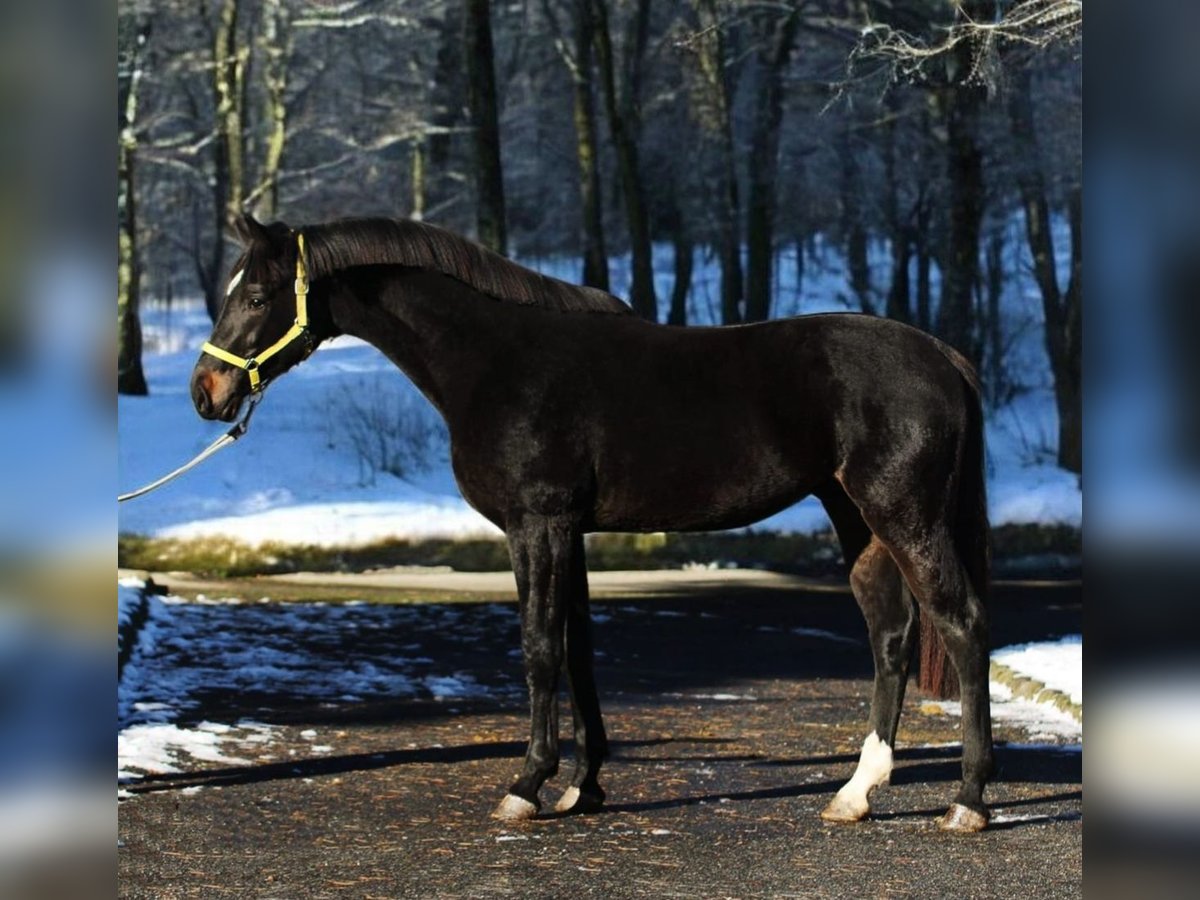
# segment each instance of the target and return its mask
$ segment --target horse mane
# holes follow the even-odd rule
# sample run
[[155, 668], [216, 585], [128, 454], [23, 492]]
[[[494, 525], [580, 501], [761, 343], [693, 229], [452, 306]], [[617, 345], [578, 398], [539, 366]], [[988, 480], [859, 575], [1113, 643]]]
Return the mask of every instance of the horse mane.
[[496, 300], [567, 312], [592, 312], [632, 314], [631, 308], [615, 297], [598, 289], [578, 286], [529, 270], [474, 242], [439, 227], [422, 222], [381, 218], [357, 218], [310, 226], [303, 229], [308, 252], [309, 277], [314, 280], [347, 268], [372, 265], [398, 265], [434, 271], [452, 278]]

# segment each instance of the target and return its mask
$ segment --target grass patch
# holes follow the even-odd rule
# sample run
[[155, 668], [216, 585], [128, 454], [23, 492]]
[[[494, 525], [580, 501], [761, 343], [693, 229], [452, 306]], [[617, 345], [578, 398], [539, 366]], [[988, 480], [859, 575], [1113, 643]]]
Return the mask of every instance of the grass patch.
[[208, 577], [230, 578], [244, 576], [278, 574], [301, 571], [324, 572], [352, 572], [406, 565], [449, 566], [460, 571], [495, 571], [510, 568], [506, 543], [496, 539], [477, 539], [463, 540], [433, 539], [416, 541], [388, 540], [358, 547], [326, 547], [314, 545], [295, 545], [267, 542], [255, 545], [224, 537], [181, 539], [163, 539], [125, 534], [118, 536], [118, 567], [152, 571], [185, 571]]
[[595, 571], [677, 569], [689, 565], [765, 569], [784, 572], [820, 573], [840, 570], [841, 551], [833, 532], [819, 532], [811, 535], [748, 531], [732, 532], [668, 533], [634, 534], [594, 534], [587, 537], [588, 568]]
[[493, 593], [487, 592], [402, 589], [355, 584], [351, 585], [291, 583], [266, 576], [203, 579], [175, 578], [160, 575], [161, 586], [172, 595], [194, 600], [199, 597], [216, 598], [232, 597], [251, 602], [268, 598], [273, 602], [319, 602], [338, 604], [351, 602], [394, 605], [435, 603], [456, 604], [511, 602], [515, 599], [515, 590]]
[[[162, 539], [128, 534], [118, 536], [118, 566], [147, 571], [181, 571], [212, 578], [234, 578], [299, 572], [352, 572], [401, 566], [446, 566], [462, 572], [504, 571], [510, 568], [507, 546], [501, 539], [434, 539], [408, 540], [392, 539], [358, 547], [330, 547], [268, 543], [253, 545], [229, 538]], [[814, 575], [841, 573], [841, 552], [833, 532], [792, 535], [747, 530], [734, 532], [623, 534], [596, 534], [587, 537], [588, 566], [592, 571], [677, 569], [690, 564], [719, 567], [755, 568]], [[1082, 534], [1072, 526], [1006, 525], [993, 530], [994, 557], [998, 560], [1050, 555], [1081, 556]]]

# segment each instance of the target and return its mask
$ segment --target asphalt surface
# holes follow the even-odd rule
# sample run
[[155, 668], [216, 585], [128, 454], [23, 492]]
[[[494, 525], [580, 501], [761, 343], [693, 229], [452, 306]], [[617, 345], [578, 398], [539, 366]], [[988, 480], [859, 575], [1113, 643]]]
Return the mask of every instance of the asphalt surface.
[[[959, 772], [956, 719], [932, 711], [911, 686], [902, 721], [892, 785], [875, 792], [871, 819], [852, 826], [826, 825], [818, 812], [853, 770], [865, 729], [872, 666], [864, 626], [851, 596], [838, 590], [777, 590], [775, 585], [718, 582], [596, 603], [597, 679], [614, 754], [600, 775], [609, 800], [601, 813], [509, 824], [488, 817], [520, 766], [527, 729], [515, 615], [496, 616], [494, 603], [460, 607], [459, 628], [447, 629], [436, 605], [408, 610], [403, 627], [358, 636], [378, 658], [415, 649], [438, 665], [497, 688], [490, 697], [466, 701], [413, 699], [330, 702], [278, 692], [245, 696], [209, 690], [187, 721], [234, 722], [244, 716], [275, 725], [272, 742], [250, 752], [248, 765], [193, 764], [183, 774], [147, 778], [119, 806], [119, 894], [124, 897], [449, 897], [1076, 897], [1082, 890], [1082, 762], [1080, 754], [1034, 743], [1019, 729], [997, 727], [999, 774], [987, 793], [996, 821], [977, 836], [943, 835], [933, 824], [953, 796]], [[994, 646], [1079, 632], [1083, 626], [1080, 585], [998, 585], [992, 601]], [[291, 637], [314, 653], [336, 656], [348, 650], [343, 637], [314, 626]], [[238, 606], [211, 606], [213, 628], [252, 646], [255, 634], [238, 635]], [[571, 745], [567, 740], [562, 773], [542, 790], [543, 809], [550, 810], [570, 771]], [[821, 629], [852, 639], [838, 642], [794, 630]], [[310, 728], [333, 750], [315, 753]]]

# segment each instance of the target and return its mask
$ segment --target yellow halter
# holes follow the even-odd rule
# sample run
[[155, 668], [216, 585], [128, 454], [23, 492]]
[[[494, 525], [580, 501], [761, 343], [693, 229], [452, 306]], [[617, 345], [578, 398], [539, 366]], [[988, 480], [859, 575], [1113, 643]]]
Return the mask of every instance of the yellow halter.
[[248, 372], [253, 393], [260, 391], [262, 387], [259, 366], [299, 338], [305, 338], [308, 344], [305, 357], [313, 350], [312, 337], [308, 329], [307, 298], [309, 286], [304, 260], [305, 248], [304, 237], [301, 232], [297, 237], [298, 249], [294, 287], [296, 303], [296, 317], [294, 323], [284, 335], [265, 350], [248, 358], [238, 356], [209, 342], [202, 344], [202, 351], [214, 357]]

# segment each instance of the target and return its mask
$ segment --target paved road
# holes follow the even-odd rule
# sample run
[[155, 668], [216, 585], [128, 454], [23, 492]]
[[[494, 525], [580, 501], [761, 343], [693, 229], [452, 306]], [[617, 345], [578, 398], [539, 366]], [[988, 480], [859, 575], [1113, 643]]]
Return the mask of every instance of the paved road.
[[[924, 710], [914, 690], [907, 701], [893, 786], [877, 791], [873, 819], [855, 826], [827, 826], [817, 813], [853, 768], [869, 701], [870, 660], [862, 622], [849, 595], [829, 590], [783, 591], [752, 581], [698, 584], [644, 599], [629, 595], [596, 604], [597, 673], [614, 752], [601, 778], [610, 795], [607, 810], [589, 817], [547, 818], [514, 827], [487, 817], [519, 766], [525, 727], [515, 613], [495, 604], [407, 606], [365, 607], [308, 616], [294, 635], [271, 630], [270, 607], [182, 607], [198, 626], [230, 643], [290, 640], [313, 661], [313, 684], [247, 693], [227, 688], [218, 670], [208, 670], [185, 721], [232, 722], [245, 715], [275, 725], [273, 742], [238, 751], [246, 765], [193, 764], [185, 774], [146, 780], [120, 807], [119, 892], [126, 897], [892, 897], [1076, 897], [1082, 882], [1082, 766], [1080, 754], [1034, 744], [1020, 731], [998, 728], [1000, 773], [988, 796], [999, 821], [975, 838], [941, 834], [932, 823], [952, 795], [959, 765], [955, 719]], [[424, 695], [331, 700], [318, 689], [323, 665], [417, 654], [431, 669], [493, 688], [480, 697], [436, 700]], [[1080, 586], [999, 586], [992, 601], [995, 645], [1081, 630]], [[136, 660], [145, 700], [181, 666], [215, 666], [214, 660], [186, 659], [160, 648]], [[562, 776], [542, 791], [549, 809]], [[850, 639], [837, 641], [803, 629], [819, 629]], [[369, 626], [346, 631], [357, 615]]]

